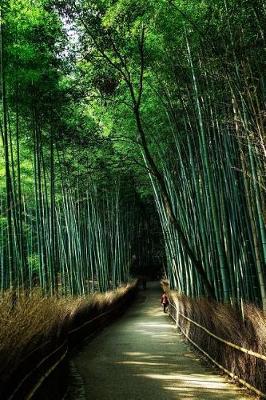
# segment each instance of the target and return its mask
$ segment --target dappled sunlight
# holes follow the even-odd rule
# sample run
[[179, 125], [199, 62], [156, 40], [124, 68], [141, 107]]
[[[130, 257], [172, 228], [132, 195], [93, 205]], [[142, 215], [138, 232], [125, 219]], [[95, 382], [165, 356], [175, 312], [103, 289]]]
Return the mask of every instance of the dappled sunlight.
[[146, 374], [145, 377], [153, 379], [166, 380], [170, 381], [173, 380], [177, 382], [178, 383], [183, 382], [181, 383], [186, 385], [184, 386], [195, 387], [211, 388], [220, 389], [224, 389], [228, 385], [224, 382], [223, 382], [217, 377], [213, 375], [209, 375], [204, 376], [204, 375], [199, 378], [194, 374], [189, 375], [181, 374]]
[[[218, 400], [222, 399], [231, 400], [234, 398], [241, 400], [248, 397], [242, 397], [240, 389], [236, 388], [228, 383], [223, 377], [216, 375], [201, 367], [198, 359], [193, 352], [189, 351], [186, 345], [182, 342], [180, 350], [180, 337], [177, 333], [174, 325], [166, 322], [165, 315], [160, 312], [154, 312], [149, 318], [135, 322], [132, 332], [147, 344], [147, 349], [152, 347], [152, 342], [158, 346], [151, 352], [139, 352], [135, 351], [131, 352], [126, 351], [121, 354], [121, 359], [115, 363], [129, 369], [132, 380], [144, 379], [147, 385], [156, 386], [157, 394], [156, 398], [179, 399], [193, 400], [196, 399], [207, 399]], [[149, 311], [153, 308], [149, 306]], [[146, 318], [147, 313], [143, 313]]]
[[[111, 327], [106, 329], [104, 333], [94, 340], [92, 344], [88, 346], [88, 357], [93, 363], [88, 363], [86, 359], [78, 361], [81, 365], [80, 369], [88, 371], [82, 377], [86, 382], [88, 394], [95, 400], [111, 400], [114, 392], [117, 400], [151, 399], [156, 400], [194, 400], [198, 399], [205, 400], [247, 400], [248, 398], [242, 390], [230, 384], [222, 377], [200, 363], [199, 359], [190, 349], [177, 332], [175, 326], [163, 312], [158, 304], [158, 299], [160, 295], [160, 291], [151, 290], [151, 295], [144, 303], [135, 305], [126, 316]], [[101, 382], [95, 386], [95, 382]]]
[[[133, 380], [140, 379], [152, 382], [153, 386], [157, 385], [157, 390], [161, 397], [164, 398], [163, 392], [168, 393], [168, 399], [185, 399], [189, 400], [200, 399], [224, 399], [231, 400], [236, 396], [236, 391], [234, 387], [226, 382], [223, 377], [206, 372], [204, 373], [184, 373], [183, 369], [188, 367], [182, 364], [165, 362], [164, 360], [169, 358], [169, 354], [162, 355], [158, 356], [151, 353], [137, 352], [125, 352], [122, 356], [127, 356], [128, 360], [119, 361], [116, 363], [131, 368], [130, 373]], [[247, 398], [242, 396], [237, 398], [241, 400]], [[155, 361], [146, 361], [148, 359]]]
[[150, 330], [149, 328], [155, 328], [160, 330], [161, 332], [162, 328], [169, 328], [169, 324], [159, 324], [161, 323], [156, 324], [144, 323], [139, 323], [138, 326], [143, 328], [145, 328], [141, 330], [137, 329], [139, 333], [141, 331], [146, 332], [150, 332], [154, 333], [154, 330], [152, 329]]
[[151, 309], [146, 311], [145, 312], [145, 316], [147, 317], [152, 316], [154, 318], [161, 318], [161, 310], [157, 311], [157, 312]]
[[117, 362], [117, 364], [121, 364], [134, 365], [141, 365], [158, 366], [169, 366], [169, 364], [165, 363], [148, 362], [146, 361], [119, 361], [121, 362]]
[[139, 326], [148, 327], [160, 329], [165, 328], [169, 328], [169, 324], [164, 324], [156, 323], [158, 324], [152, 323], [138, 323], [137, 325]]
[[245, 399], [241, 395], [240, 390], [231, 385], [222, 377], [206, 371], [203, 373], [193, 373], [193, 367], [191, 372], [186, 373], [185, 371], [189, 371], [193, 362], [196, 369], [200, 361], [191, 351], [187, 351], [187, 346], [183, 344], [182, 360], [180, 360], [180, 354], [176, 354], [167, 350], [169, 346], [176, 346], [181, 335], [176, 332], [175, 326], [166, 320], [164, 314], [160, 311], [154, 312], [154, 308], [148, 307], [148, 312], [142, 313], [149, 316], [148, 320], [143, 320], [134, 324], [134, 333], [147, 337], [151, 342], [156, 341], [158, 344], [157, 352], [161, 355], [145, 352], [126, 352], [122, 354], [128, 359], [122, 361], [118, 361], [118, 363], [135, 369], [131, 373], [136, 377], [158, 384], [159, 382], [160, 391], [168, 393], [168, 399], [171, 394], [176, 399], [205, 399], [209, 398], [214, 399], [225, 399], [230, 400], [237, 395], [239, 399]]

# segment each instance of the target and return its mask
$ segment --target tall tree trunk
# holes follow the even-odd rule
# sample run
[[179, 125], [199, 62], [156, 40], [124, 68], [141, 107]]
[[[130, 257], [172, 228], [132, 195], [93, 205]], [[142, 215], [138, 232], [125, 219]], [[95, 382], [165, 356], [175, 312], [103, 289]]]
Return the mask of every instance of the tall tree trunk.
[[193, 265], [201, 277], [203, 283], [208, 296], [211, 298], [215, 299], [215, 292], [213, 287], [209, 281], [205, 270], [200, 260], [196, 256], [189, 243], [175, 215], [169, 195], [166, 186], [164, 179], [162, 175], [158, 169], [150, 153], [147, 143], [146, 139], [146, 135], [142, 124], [140, 110], [139, 105], [135, 103], [134, 112], [137, 128], [140, 136], [140, 140], [148, 166], [155, 178], [161, 191], [163, 201], [169, 221], [172, 225], [176, 231], [181, 242], [184, 250], [189, 257]]
[[15, 290], [16, 286], [16, 274], [14, 260], [13, 231], [12, 224], [12, 211], [13, 207], [12, 192], [12, 185], [10, 169], [9, 154], [9, 136], [8, 131], [7, 108], [6, 87], [5, 64], [4, 54], [5, 38], [5, 34], [3, 22], [3, 10], [1, 7], [0, 12], [0, 74], [2, 97], [3, 130], [3, 140], [4, 150], [5, 164], [6, 186], [6, 205], [7, 225], [8, 233], [7, 237], [8, 253], [8, 261], [7, 263], [9, 271], [10, 281], [10, 287]]

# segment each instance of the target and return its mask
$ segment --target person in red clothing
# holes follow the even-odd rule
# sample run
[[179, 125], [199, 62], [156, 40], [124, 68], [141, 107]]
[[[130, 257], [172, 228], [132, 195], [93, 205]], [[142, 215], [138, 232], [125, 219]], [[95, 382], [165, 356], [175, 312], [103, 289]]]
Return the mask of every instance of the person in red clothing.
[[161, 297], [161, 303], [163, 306], [164, 311], [166, 314], [166, 310], [169, 304], [169, 301], [166, 293], [164, 292]]

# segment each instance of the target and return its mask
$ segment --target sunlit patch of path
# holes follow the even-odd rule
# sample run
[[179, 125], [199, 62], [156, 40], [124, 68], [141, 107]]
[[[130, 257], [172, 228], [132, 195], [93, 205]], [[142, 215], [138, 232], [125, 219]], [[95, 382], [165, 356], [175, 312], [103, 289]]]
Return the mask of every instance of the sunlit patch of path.
[[[223, 377], [215, 373], [212, 369], [207, 367], [193, 354], [177, 332], [174, 325], [160, 308], [160, 291], [158, 284], [144, 292], [140, 293], [137, 301], [121, 319], [105, 329], [102, 333], [87, 344], [74, 357], [72, 361], [81, 378], [83, 388], [82, 399], [107, 400], [149, 400], [168, 400], [181, 399], [192, 400], [196, 399], [209, 400], [246, 400], [250, 398], [245, 391], [230, 383]], [[79, 400], [78, 395], [73, 394], [71, 400]]]

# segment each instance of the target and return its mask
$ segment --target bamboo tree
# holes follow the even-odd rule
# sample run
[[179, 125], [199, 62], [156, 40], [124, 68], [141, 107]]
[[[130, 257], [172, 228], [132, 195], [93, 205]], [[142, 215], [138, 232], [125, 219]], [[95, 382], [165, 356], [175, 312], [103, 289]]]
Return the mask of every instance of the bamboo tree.
[[9, 154], [9, 140], [7, 114], [6, 82], [5, 73], [5, 57], [4, 53], [5, 45], [5, 38], [4, 15], [4, 6], [2, 5], [0, 9], [0, 65], [1, 69], [0, 74], [1, 79], [2, 105], [3, 127], [3, 139], [5, 162], [6, 188], [6, 203], [7, 225], [7, 233], [8, 259], [7, 264], [9, 272], [10, 287], [15, 290], [16, 286], [16, 272], [14, 262], [14, 247], [13, 240], [12, 215], [13, 204], [12, 195], [12, 185], [10, 169]]

